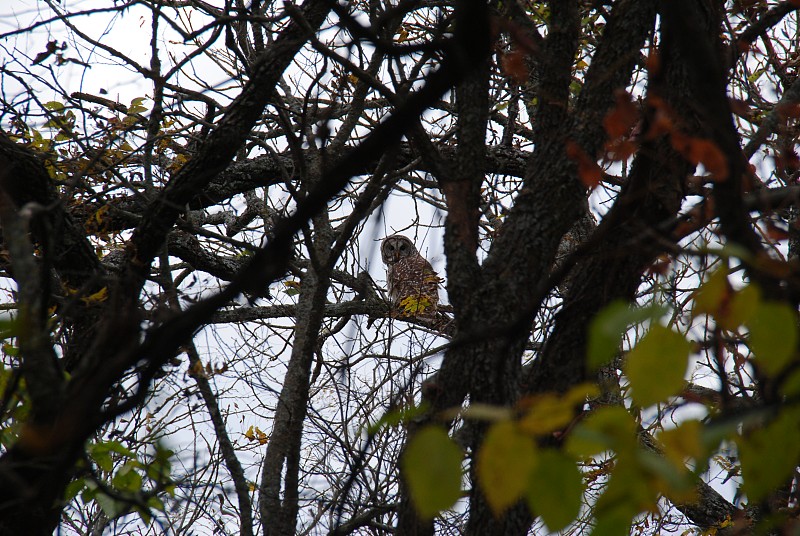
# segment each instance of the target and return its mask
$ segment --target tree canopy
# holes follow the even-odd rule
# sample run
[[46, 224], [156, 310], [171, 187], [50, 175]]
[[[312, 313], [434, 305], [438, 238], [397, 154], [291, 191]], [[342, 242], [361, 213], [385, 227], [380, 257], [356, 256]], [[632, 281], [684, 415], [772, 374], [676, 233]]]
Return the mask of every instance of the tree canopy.
[[[0, 7], [0, 338], [0, 535], [39, 534], [504, 534], [776, 534], [797, 531], [800, 448], [799, 207], [800, 29], [796, 1], [629, 0], [475, 1], [402, 0], [270, 2], [266, 0], [15, 0]], [[442, 277], [438, 309], [418, 296], [389, 301], [379, 241], [396, 232], [409, 237]]]

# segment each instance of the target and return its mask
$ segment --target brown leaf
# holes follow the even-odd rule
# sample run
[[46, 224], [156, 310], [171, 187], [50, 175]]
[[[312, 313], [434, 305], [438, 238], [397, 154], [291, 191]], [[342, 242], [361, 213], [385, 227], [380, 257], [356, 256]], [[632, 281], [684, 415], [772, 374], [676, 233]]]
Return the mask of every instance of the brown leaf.
[[59, 48], [58, 42], [53, 40], [48, 42], [46, 46], [45, 50], [37, 54], [33, 61], [32, 65], [36, 65], [41, 63], [57, 51]]
[[779, 106], [779, 112], [781, 117], [786, 118], [796, 118], [800, 117], [800, 104], [796, 103], [785, 103]]
[[772, 240], [776, 242], [783, 240], [787, 240], [789, 237], [789, 233], [784, 229], [778, 226], [773, 222], [768, 220], [766, 223], [766, 233], [768, 237]]
[[694, 165], [702, 164], [711, 175], [714, 180], [723, 181], [728, 178], [728, 170], [727, 159], [725, 155], [713, 141], [702, 138], [697, 138], [686, 135], [676, 130], [672, 134], [671, 139], [672, 147]]
[[511, 77], [517, 82], [521, 84], [527, 82], [529, 75], [527, 66], [525, 60], [525, 56], [520, 50], [513, 50], [504, 54], [501, 59], [501, 67], [504, 73]]
[[747, 119], [750, 117], [751, 113], [750, 107], [748, 105], [744, 100], [733, 98], [729, 98], [729, 102], [733, 113], [740, 117]]
[[745, 39], [737, 39], [736, 44], [738, 49], [740, 53], [744, 53], [748, 51], [751, 47], [752, 43]]
[[670, 133], [674, 130], [674, 124], [672, 120], [672, 115], [664, 100], [656, 95], [650, 95], [648, 98], [648, 105], [654, 109], [651, 121], [647, 132], [644, 137], [648, 140], [652, 140], [657, 138], [662, 135]]
[[566, 156], [577, 163], [579, 178], [587, 188], [593, 189], [602, 181], [602, 171], [594, 159], [590, 158], [588, 154], [577, 144], [571, 140], [566, 141]]
[[648, 274], [653, 275], [665, 275], [667, 272], [671, 263], [671, 257], [667, 254], [661, 254], [651, 265], [647, 270]]
[[608, 160], [617, 161], [622, 161], [626, 160], [638, 150], [638, 144], [634, 141], [630, 139], [619, 139], [610, 141], [605, 144], [605, 148]]
[[646, 67], [651, 77], [655, 76], [660, 72], [661, 66], [661, 62], [659, 54], [657, 50], [653, 47], [651, 49], [646, 61]]
[[775, 162], [777, 168], [784, 171], [789, 174], [791, 174], [800, 169], [800, 158], [796, 152], [792, 149], [785, 149], [775, 156]]

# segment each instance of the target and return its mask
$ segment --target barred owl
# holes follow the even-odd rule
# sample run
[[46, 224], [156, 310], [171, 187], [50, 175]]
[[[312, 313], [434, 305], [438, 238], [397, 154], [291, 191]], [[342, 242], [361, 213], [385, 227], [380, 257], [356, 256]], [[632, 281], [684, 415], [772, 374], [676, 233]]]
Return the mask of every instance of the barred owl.
[[438, 293], [439, 278], [429, 262], [419, 254], [412, 241], [403, 235], [391, 235], [382, 240], [381, 249], [382, 260], [387, 266], [387, 280], [389, 297], [402, 316], [414, 316], [431, 317], [435, 316], [439, 298]]

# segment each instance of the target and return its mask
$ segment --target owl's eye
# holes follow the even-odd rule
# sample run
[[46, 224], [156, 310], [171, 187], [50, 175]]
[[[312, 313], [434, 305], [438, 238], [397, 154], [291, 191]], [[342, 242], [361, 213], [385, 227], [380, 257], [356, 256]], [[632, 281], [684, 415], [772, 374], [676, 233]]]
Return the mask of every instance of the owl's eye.
[[401, 251], [405, 251], [407, 246], [405, 245], [407, 244], [401, 244], [399, 247], [399, 248]]

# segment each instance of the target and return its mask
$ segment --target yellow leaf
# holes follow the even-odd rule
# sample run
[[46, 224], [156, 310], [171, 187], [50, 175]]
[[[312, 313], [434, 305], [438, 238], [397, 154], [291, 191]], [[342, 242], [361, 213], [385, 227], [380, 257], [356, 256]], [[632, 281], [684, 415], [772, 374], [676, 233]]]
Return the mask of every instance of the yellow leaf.
[[704, 451], [702, 437], [702, 424], [696, 420], [690, 420], [682, 423], [677, 428], [663, 431], [658, 437], [664, 447], [664, 452], [667, 458], [678, 468], [682, 470], [685, 469], [686, 458], [699, 459], [703, 456]]
[[685, 376], [692, 345], [684, 336], [658, 324], [654, 324], [647, 333], [627, 355], [624, 371], [630, 381], [633, 401], [642, 407], [664, 401], [669, 397], [678, 394], [685, 384]]
[[84, 304], [89, 305], [99, 303], [105, 301], [108, 297], [108, 291], [107, 287], [103, 287], [102, 289], [86, 297], [81, 298], [81, 300]]
[[520, 429], [531, 434], [547, 434], [564, 428], [574, 418], [574, 402], [553, 394], [548, 393], [529, 399], [529, 409], [520, 422]]
[[553, 393], [549, 393], [525, 399], [521, 404], [526, 411], [519, 424], [521, 429], [530, 434], [548, 434], [565, 428], [573, 419], [578, 408], [588, 399], [598, 397], [599, 389], [596, 385], [589, 383], [583, 383], [574, 387], [562, 396]]
[[779, 374], [793, 359], [796, 354], [798, 336], [797, 323], [797, 316], [794, 310], [786, 304], [778, 302], [762, 302], [757, 308], [752, 318], [747, 321], [747, 325], [749, 332], [749, 344], [759, 366], [768, 374], [774, 376]]
[[268, 436], [262, 431], [257, 427], [255, 429], [255, 438], [259, 443], [261, 445], [265, 445], [268, 441]]
[[93, 217], [98, 224], [101, 224], [103, 220], [105, 213], [109, 211], [109, 207], [108, 205], [104, 205], [96, 211]]
[[424, 311], [432, 306], [432, 301], [427, 295], [415, 295], [413, 296], [408, 296], [400, 301], [401, 314], [404, 316], [416, 316], [424, 313]]
[[712, 315], [716, 315], [721, 308], [725, 307], [732, 293], [732, 289], [727, 278], [727, 269], [723, 268], [715, 271], [708, 279], [698, 290], [695, 294], [694, 299], [694, 305], [693, 309], [695, 314], [700, 314], [704, 313]]
[[206, 377], [205, 369], [201, 361], [199, 360], [193, 364], [189, 370], [190, 376], [199, 377]]
[[492, 510], [497, 516], [522, 497], [528, 487], [530, 476], [536, 461], [536, 448], [532, 438], [521, 431], [513, 421], [503, 421], [495, 424], [490, 428], [478, 453], [477, 464], [477, 475], [482, 490]]

